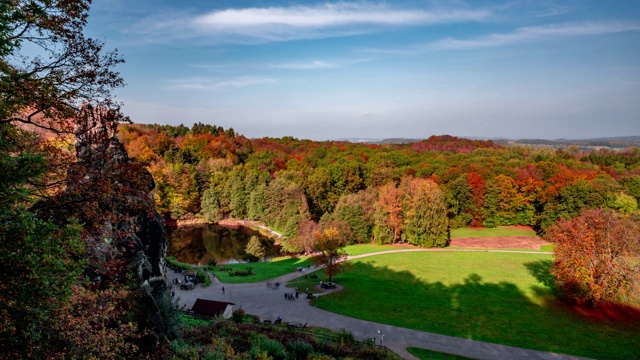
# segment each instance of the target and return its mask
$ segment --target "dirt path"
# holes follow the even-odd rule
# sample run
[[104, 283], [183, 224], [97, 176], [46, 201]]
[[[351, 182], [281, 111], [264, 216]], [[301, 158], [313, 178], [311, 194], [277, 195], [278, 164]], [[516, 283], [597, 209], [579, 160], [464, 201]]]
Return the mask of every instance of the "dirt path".
[[[287, 322], [297, 322], [306, 323], [310, 326], [323, 327], [336, 331], [344, 328], [353, 333], [355, 337], [361, 340], [373, 337], [379, 342], [378, 329], [384, 334], [384, 345], [406, 359], [417, 359], [406, 351], [407, 347], [417, 347], [479, 359], [546, 359], [551, 360], [580, 358], [567, 355], [537, 351], [472, 340], [414, 330], [347, 317], [310, 306], [307, 299], [286, 300], [284, 294], [293, 290], [282, 285], [278, 287], [267, 286], [267, 281], [245, 284], [235, 284], [221, 283], [214, 277], [214, 284], [207, 288], [198, 288], [192, 291], [176, 290], [180, 304], [190, 309], [197, 298], [229, 302], [234, 303], [236, 308], [241, 307], [248, 313], [259, 316], [263, 320], [275, 320], [279, 315]], [[466, 251], [471, 252], [475, 250], [450, 250], [406, 249], [367, 254], [349, 257], [353, 259], [391, 253], [418, 251]], [[297, 271], [269, 280], [270, 285], [276, 282], [283, 284], [305, 274]], [[527, 253], [524, 251], [494, 250], [502, 252]], [[322, 295], [340, 290], [336, 289]], [[169, 273], [170, 278], [176, 275]], [[225, 291], [221, 291], [224, 285]]]
[[259, 221], [244, 220], [238, 219], [226, 219], [219, 222], [220, 225], [229, 226], [241, 226], [251, 228], [258, 228], [264, 230], [269, 234], [275, 238], [280, 239], [282, 235], [266, 225]]

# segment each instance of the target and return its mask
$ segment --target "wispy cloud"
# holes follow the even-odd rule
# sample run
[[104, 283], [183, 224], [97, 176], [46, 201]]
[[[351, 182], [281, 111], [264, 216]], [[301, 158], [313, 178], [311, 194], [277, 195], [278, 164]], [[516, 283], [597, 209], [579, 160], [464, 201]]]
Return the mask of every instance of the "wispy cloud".
[[162, 34], [172, 39], [181, 38], [207, 38], [211, 41], [222, 42], [258, 42], [281, 41], [315, 38], [325, 38], [373, 32], [384, 26], [412, 26], [451, 23], [485, 21], [493, 15], [490, 10], [475, 10], [463, 9], [441, 10], [402, 9], [384, 4], [364, 2], [339, 2], [306, 6], [272, 7], [217, 10], [202, 15], [176, 14], [166, 14], [142, 20], [131, 28], [133, 32], [149, 36]]
[[234, 88], [242, 88], [252, 86], [274, 83], [277, 81], [271, 78], [243, 77], [228, 79], [219, 79], [203, 77], [193, 77], [191, 78], [174, 80], [170, 81], [171, 87], [177, 89], [204, 90], [216, 90]]
[[523, 43], [530, 43], [556, 39], [561, 38], [599, 35], [640, 30], [640, 23], [629, 23], [617, 22], [615, 23], [595, 23], [573, 24], [560, 24], [544, 26], [526, 27], [520, 28], [511, 33], [503, 34], [495, 34], [469, 39], [460, 39], [448, 38], [432, 44], [432, 47], [444, 49], [467, 49], [493, 47], [505, 46]]
[[298, 70], [307, 70], [322, 69], [335, 68], [340, 66], [338, 64], [325, 61], [317, 60], [308, 62], [290, 63], [274, 64], [269, 67], [277, 69]]

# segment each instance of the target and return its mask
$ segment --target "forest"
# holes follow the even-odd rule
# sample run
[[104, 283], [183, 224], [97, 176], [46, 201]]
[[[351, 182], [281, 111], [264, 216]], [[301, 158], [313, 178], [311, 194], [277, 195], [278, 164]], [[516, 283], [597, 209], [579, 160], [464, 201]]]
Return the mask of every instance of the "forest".
[[390, 243], [401, 241], [427, 247], [448, 245], [448, 229], [469, 226], [531, 225], [541, 234], [558, 220], [577, 216], [583, 209], [608, 208], [630, 213], [636, 211], [640, 197], [640, 148], [632, 147], [618, 151], [603, 149], [585, 152], [576, 147], [554, 149], [499, 145], [491, 141], [473, 140], [444, 135], [409, 144], [366, 144], [337, 141], [320, 142], [289, 137], [251, 139], [219, 126], [197, 123], [190, 128], [183, 126], [130, 124], [121, 126], [118, 135], [132, 157], [146, 164], [156, 181], [155, 198], [160, 212], [173, 219], [200, 219], [213, 222], [228, 218], [262, 220], [283, 233], [285, 250], [294, 251], [311, 250], [307, 239], [320, 226], [338, 227], [350, 243]]

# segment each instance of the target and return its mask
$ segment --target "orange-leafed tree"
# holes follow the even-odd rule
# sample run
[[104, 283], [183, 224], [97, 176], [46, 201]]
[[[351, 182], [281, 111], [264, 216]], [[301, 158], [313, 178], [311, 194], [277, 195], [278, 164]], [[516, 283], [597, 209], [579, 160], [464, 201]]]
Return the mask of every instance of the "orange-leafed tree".
[[316, 232], [314, 236], [316, 241], [316, 249], [319, 253], [313, 258], [317, 265], [325, 265], [325, 275], [329, 276], [329, 282], [332, 282], [333, 278], [334, 277], [346, 269], [347, 265], [344, 261], [348, 255], [344, 249], [348, 239], [335, 228], [330, 227], [320, 232]]
[[400, 239], [403, 222], [402, 195], [401, 191], [396, 187], [395, 183], [391, 182], [379, 188], [379, 195], [376, 208], [376, 215], [374, 231], [374, 235], [378, 243], [394, 242]]
[[576, 218], [561, 221], [547, 230], [548, 239], [555, 244], [556, 259], [551, 270], [557, 279], [557, 286], [568, 299], [583, 304], [594, 306], [603, 301], [610, 302], [618, 302], [631, 293], [639, 284], [640, 268], [637, 263], [640, 255], [640, 228], [638, 221], [609, 209], [592, 209], [584, 211]]

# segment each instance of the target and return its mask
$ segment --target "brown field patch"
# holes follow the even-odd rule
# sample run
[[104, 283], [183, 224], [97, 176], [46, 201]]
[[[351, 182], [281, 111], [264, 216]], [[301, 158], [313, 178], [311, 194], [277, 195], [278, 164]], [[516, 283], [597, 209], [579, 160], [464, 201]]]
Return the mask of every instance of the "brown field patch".
[[507, 237], [493, 237], [471, 238], [459, 238], [451, 239], [450, 247], [451, 246], [466, 248], [491, 249], [530, 249], [539, 250], [541, 246], [550, 244], [550, 243], [538, 237], [514, 236], [509, 236]]

